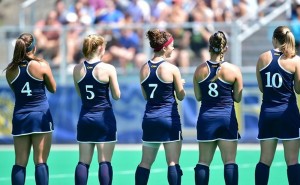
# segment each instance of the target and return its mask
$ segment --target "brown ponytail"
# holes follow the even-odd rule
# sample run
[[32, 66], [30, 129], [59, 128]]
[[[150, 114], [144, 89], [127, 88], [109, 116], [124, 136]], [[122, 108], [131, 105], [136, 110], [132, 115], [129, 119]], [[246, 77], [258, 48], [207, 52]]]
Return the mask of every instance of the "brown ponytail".
[[24, 33], [20, 35], [16, 41], [14, 51], [12, 60], [8, 65], [3, 71], [9, 70], [14, 68], [20, 64], [20, 62], [24, 61], [25, 60], [29, 61], [34, 60], [39, 61], [43, 60], [35, 56], [31, 57], [30, 58], [29, 53], [35, 50], [35, 40], [33, 36], [31, 34], [27, 33]]
[[217, 71], [216, 70], [216, 75], [214, 77], [211, 81], [212, 82], [216, 81], [218, 78], [219, 77], [218, 72], [221, 68], [221, 64], [224, 58], [224, 54], [226, 49], [227, 41], [226, 37], [223, 31], [218, 31], [211, 36], [209, 40], [209, 52], [212, 53], [219, 55], [220, 55], [221, 62], [217, 65], [219, 65]]
[[279, 26], [274, 30], [273, 37], [274, 38], [278, 41], [281, 46], [280, 45], [279, 49], [286, 57], [291, 58], [295, 56], [296, 54], [295, 39], [293, 34], [287, 26]]

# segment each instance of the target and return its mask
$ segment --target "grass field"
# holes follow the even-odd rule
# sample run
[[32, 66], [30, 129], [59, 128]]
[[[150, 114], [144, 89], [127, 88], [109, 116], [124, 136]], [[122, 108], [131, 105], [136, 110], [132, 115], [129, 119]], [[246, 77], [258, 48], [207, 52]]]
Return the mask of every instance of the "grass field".
[[[50, 173], [50, 185], [74, 185], [74, 173], [78, 160], [78, 145], [53, 145], [48, 162]], [[139, 163], [141, 158], [141, 145], [125, 145], [117, 144], [115, 150], [112, 162], [114, 172], [113, 185], [134, 185], [134, 176], [136, 167]], [[259, 158], [259, 145], [246, 145], [240, 144], [238, 148], [237, 159], [237, 163], [239, 166], [239, 185], [254, 185], [254, 176], [255, 166]], [[193, 169], [197, 162], [198, 158], [197, 144], [183, 144], [182, 154], [180, 160], [180, 164], [184, 174], [182, 178], [182, 185], [194, 185], [194, 171]], [[281, 145], [279, 145], [270, 172], [269, 185], [288, 185], [283, 151]], [[10, 178], [11, 168], [14, 163], [14, 153], [12, 145], [0, 145], [0, 185], [10, 185]], [[151, 170], [149, 181], [148, 185], [167, 185], [167, 168], [163, 148], [161, 147], [156, 160]], [[210, 185], [224, 185], [223, 172], [223, 166], [220, 155], [220, 152], [217, 150], [213, 161], [210, 167]], [[98, 164], [95, 152], [89, 173], [88, 185], [95, 185], [99, 184], [98, 179]], [[31, 155], [27, 168], [26, 185], [35, 185], [34, 174], [34, 167]]]

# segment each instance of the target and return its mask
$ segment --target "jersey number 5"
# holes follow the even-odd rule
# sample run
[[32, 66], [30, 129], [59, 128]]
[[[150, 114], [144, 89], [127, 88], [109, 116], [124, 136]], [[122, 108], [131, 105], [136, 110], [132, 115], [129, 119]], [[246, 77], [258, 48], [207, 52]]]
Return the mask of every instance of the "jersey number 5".
[[149, 87], [153, 87], [153, 89], [150, 95], [150, 98], [154, 98], [154, 93], [157, 87], [157, 84], [149, 84]]
[[93, 99], [95, 96], [94, 92], [91, 90], [93, 87], [93, 85], [86, 85], [86, 92], [90, 94], [90, 96], [87, 95], [86, 98], [89, 100]]
[[26, 93], [28, 97], [29, 96], [32, 96], [32, 90], [30, 89], [29, 82], [26, 82], [21, 91], [21, 93]]

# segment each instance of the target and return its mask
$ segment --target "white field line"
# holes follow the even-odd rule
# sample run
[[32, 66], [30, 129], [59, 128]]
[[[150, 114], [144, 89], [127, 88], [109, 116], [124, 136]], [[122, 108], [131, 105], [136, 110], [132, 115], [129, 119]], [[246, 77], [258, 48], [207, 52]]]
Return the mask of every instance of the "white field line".
[[[78, 151], [79, 149], [78, 144], [53, 144], [51, 148], [51, 151]], [[117, 151], [142, 151], [142, 144], [116, 144], [115, 149]], [[256, 151], [260, 150], [260, 148], [259, 144], [238, 144], [238, 150], [245, 151]], [[197, 151], [198, 149], [198, 145], [197, 143], [191, 144], [190, 143], [188, 144], [183, 143], [182, 148], [183, 151]], [[14, 148], [13, 145], [0, 145], [0, 152], [3, 151], [13, 151]], [[280, 142], [277, 147], [277, 150], [283, 150], [283, 146]], [[160, 146], [160, 150], [163, 150], [163, 148], [164, 147]]]

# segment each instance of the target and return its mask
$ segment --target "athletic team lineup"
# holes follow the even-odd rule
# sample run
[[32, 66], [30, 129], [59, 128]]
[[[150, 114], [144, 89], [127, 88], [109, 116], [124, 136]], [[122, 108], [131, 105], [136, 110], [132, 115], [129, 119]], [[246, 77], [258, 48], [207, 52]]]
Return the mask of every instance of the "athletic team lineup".
[[[260, 143], [260, 158], [255, 167], [255, 185], [268, 185], [270, 168], [275, 154], [278, 141], [283, 143], [289, 185], [300, 185], [300, 165], [298, 160], [300, 145], [300, 116], [295, 93], [300, 94], [300, 57], [296, 54], [295, 41], [294, 35], [287, 26], [279, 26], [273, 31], [272, 43], [274, 48], [264, 52], [258, 57], [256, 68], [256, 74], [259, 90], [263, 93], [258, 125], [258, 139]], [[195, 185], [208, 185], [210, 176], [210, 165], [218, 146], [224, 166], [224, 180], [226, 185], [238, 185], [239, 169], [236, 159], [238, 141], [241, 137], [239, 133], [234, 103], [238, 103], [242, 100], [243, 83], [242, 74], [238, 66], [223, 60], [228, 47], [226, 35], [223, 31], [217, 31], [209, 37], [209, 47], [210, 59], [199, 63], [193, 75], [194, 94], [197, 101], [201, 102], [196, 128], [199, 153], [198, 163], [194, 167]], [[48, 62], [36, 56], [36, 41], [31, 33], [23, 33], [17, 38], [11, 63], [5, 68], [7, 81], [15, 96], [15, 104], [12, 122], [12, 131], [15, 153], [15, 162], [11, 171], [11, 185], [24, 185], [26, 180], [26, 168], [32, 146], [35, 168], [35, 180], [37, 185], [49, 185], [49, 172], [47, 161], [51, 148], [54, 126], [45, 89], [51, 93], [56, 93], [56, 83]], [[176, 185], [185, 184], [180, 180], [183, 174], [179, 162], [183, 138], [180, 117], [177, 106], [177, 101], [182, 101], [185, 96], [184, 83], [179, 68], [167, 61], [174, 49], [174, 39], [169, 32], [158, 29], [150, 29], [146, 33], [150, 46], [153, 50], [153, 57], [143, 64], [139, 74], [142, 94], [147, 101], [141, 126], [143, 133], [142, 155], [141, 162], [136, 166], [135, 177], [135, 185], [147, 185], [152, 165], [156, 158], [160, 145], [164, 147], [167, 165], [167, 177], [169, 185]], [[78, 117], [77, 130], [77, 140], [79, 144], [79, 158], [74, 175], [74, 185], [87, 185], [89, 169], [96, 146], [99, 166], [98, 171], [99, 185], [113, 185], [113, 168], [111, 162], [117, 139], [117, 125], [110, 97], [116, 100], [121, 98], [116, 69], [113, 65], [100, 61], [105, 52], [106, 42], [102, 35], [93, 34], [85, 37], [82, 46], [82, 51], [85, 61], [76, 65], [73, 70], [73, 77], [75, 88], [82, 101], [81, 111]]]

